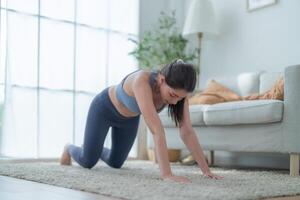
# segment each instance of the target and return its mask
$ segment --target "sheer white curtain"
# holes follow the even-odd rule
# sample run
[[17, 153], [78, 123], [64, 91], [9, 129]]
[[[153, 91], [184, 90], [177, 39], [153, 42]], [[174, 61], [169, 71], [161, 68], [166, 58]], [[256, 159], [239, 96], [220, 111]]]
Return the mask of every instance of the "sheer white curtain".
[[[2, 156], [22, 157], [59, 157], [63, 147], [67, 141], [78, 145], [82, 144], [85, 125], [89, 104], [94, 96], [107, 86], [118, 83], [126, 74], [136, 69], [137, 65], [133, 58], [127, 54], [135, 47], [127, 38], [138, 38], [138, 0], [41, 0], [1, 0], [1, 48], [0, 89], [5, 90], [4, 107], [3, 123], [0, 141], [0, 152]], [[136, 143], [130, 155], [136, 156]], [[106, 146], [110, 147], [110, 138], [107, 137]]]

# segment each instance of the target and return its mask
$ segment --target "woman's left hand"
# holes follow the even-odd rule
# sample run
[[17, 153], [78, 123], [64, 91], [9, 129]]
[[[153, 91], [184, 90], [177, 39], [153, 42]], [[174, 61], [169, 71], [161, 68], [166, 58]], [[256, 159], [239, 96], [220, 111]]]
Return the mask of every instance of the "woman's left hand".
[[217, 180], [221, 179], [225, 178], [224, 177], [216, 175], [210, 172], [205, 172], [207, 173], [203, 173], [204, 176], [212, 179], [217, 179]]

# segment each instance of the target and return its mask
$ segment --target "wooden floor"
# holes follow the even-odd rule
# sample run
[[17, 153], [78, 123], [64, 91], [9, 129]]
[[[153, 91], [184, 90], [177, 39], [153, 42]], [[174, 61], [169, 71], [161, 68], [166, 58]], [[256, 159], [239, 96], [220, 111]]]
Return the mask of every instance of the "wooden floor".
[[4, 176], [0, 176], [0, 199], [3, 200], [61, 200], [118, 200], [120, 199], [102, 195], [84, 192], [55, 186], [29, 181]]
[[[48, 200], [96, 200], [124, 200], [124, 198], [118, 198], [112, 197], [96, 194], [79, 191], [55, 186], [28, 181], [4, 176], [0, 176], [0, 199], [3, 200], [41, 200], [39, 199]], [[300, 196], [295, 196], [291, 197], [287, 197], [271, 198], [264, 200], [300, 200]]]

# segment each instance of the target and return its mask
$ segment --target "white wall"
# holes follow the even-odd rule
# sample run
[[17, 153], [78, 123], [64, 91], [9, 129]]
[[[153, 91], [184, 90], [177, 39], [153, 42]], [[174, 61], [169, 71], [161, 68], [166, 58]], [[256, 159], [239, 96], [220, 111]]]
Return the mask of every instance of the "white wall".
[[176, 10], [176, 16], [179, 28], [182, 28], [184, 22], [185, 10], [186, 2], [183, 0], [150, 0], [152, 1], [146, 0], [140, 0], [140, 26], [139, 24], [141, 34], [139, 35], [142, 37], [144, 31], [150, 30], [153, 24], [157, 23], [157, 21], [161, 12], [165, 12], [169, 13], [173, 10]]
[[246, 0], [211, 0], [214, 4], [218, 21], [220, 34], [213, 37], [205, 35], [202, 47], [201, 64], [202, 71], [200, 84], [202, 88], [209, 77], [223, 75], [238, 74], [236, 73], [261, 70], [272, 71], [282, 71], [284, 67], [300, 63], [300, 21], [300, 1], [296, 0], [278, 0], [278, 4], [251, 12], [247, 12], [246, 7]]

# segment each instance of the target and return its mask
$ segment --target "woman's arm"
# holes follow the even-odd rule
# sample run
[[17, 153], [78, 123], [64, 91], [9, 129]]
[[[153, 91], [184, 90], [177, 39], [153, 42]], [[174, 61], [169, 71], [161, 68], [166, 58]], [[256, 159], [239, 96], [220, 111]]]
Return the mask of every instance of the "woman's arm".
[[133, 90], [136, 99], [142, 114], [144, 118], [146, 123], [151, 131], [153, 135], [155, 147], [155, 151], [160, 170], [162, 179], [170, 179], [174, 181], [181, 182], [189, 182], [186, 178], [181, 177], [173, 176], [170, 165], [168, 157], [167, 147], [164, 130], [162, 124], [155, 107], [152, 96], [152, 90], [148, 83], [148, 80], [141, 77], [137, 77], [133, 82], [132, 90]]
[[155, 106], [153, 102], [152, 93], [151, 87], [147, 84], [147, 81], [143, 80], [143, 77], [138, 77], [133, 83], [133, 87], [132, 87], [135, 97], [146, 123], [151, 131], [153, 135], [156, 150], [156, 154], [162, 177], [171, 175], [172, 174], [170, 166], [168, 159], [167, 148], [166, 142], [164, 134], [164, 130], [158, 115], [156, 111]]
[[199, 142], [196, 134], [195, 131], [192, 126], [189, 115], [189, 108], [188, 99], [186, 98], [184, 103], [184, 107], [183, 120], [180, 124], [180, 135], [183, 141], [191, 153], [198, 164], [204, 175], [209, 177], [218, 179], [223, 177], [220, 177], [212, 174], [205, 159], [205, 154], [204, 156], [203, 150]]

